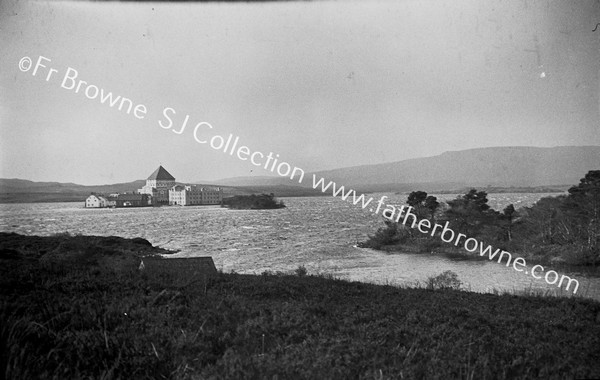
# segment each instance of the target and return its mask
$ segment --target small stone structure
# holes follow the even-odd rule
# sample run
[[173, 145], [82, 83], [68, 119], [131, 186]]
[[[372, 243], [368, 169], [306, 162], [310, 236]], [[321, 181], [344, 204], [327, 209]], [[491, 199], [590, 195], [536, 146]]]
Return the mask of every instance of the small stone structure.
[[217, 275], [217, 270], [211, 256], [200, 257], [180, 258], [168, 258], [156, 256], [154, 257], [145, 257], [141, 259], [138, 269], [148, 274], [149, 276], [160, 275], [160, 273], [173, 273], [177, 274], [174, 285], [182, 286], [193, 282], [206, 280]]

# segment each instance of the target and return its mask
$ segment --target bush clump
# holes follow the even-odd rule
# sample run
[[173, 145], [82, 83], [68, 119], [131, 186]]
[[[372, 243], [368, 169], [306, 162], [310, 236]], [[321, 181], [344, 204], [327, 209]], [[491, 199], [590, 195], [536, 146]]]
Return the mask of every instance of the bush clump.
[[296, 275], [300, 277], [306, 276], [308, 272], [307, 273], [307, 269], [303, 266], [301, 264], [295, 271]]
[[454, 271], [447, 270], [436, 276], [430, 276], [426, 281], [426, 288], [431, 290], [442, 289], [459, 289], [462, 285], [462, 281], [458, 280], [458, 276]]
[[378, 229], [374, 236], [369, 236], [367, 241], [358, 243], [357, 246], [361, 248], [370, 248], [378, 250], [382, 250], [386, 247], [405, 243], [409, 237], [408, 230], [400, 228], [398, 224], [387, 220], [385, 222], [386, 226]]

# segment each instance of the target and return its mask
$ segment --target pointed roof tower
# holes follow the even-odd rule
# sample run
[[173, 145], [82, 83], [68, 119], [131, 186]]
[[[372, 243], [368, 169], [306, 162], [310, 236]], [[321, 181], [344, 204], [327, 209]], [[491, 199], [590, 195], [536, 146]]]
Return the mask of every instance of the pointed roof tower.
[[161, 166], [160, 166], [146, 179], [149, 180], [156, 180], [171, 181], [175, 181], [175, 178]]

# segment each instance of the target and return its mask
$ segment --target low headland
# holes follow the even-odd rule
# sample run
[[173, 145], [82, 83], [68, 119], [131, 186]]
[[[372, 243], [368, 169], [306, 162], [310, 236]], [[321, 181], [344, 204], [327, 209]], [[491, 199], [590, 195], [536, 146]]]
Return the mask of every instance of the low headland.
[[246, 275], [220, 273], [200, 278], [192, 266], [157, 265], [154, 271], [147, 271], [139, 264], [149, 256], [171, 252], [150, 245], [145, 239], [60, 235], [42, 237], [0, 232], [0, 378], [163, 378], [180, 379], [203, 378], [379, 378], [445, 379], [450, 378], [599, 378], [600, 370], [600, 302], [579, 298], [478, 294], [455, 289], [459, 279], [447, 273], [430, 280], [426, 287], [405, 288], [344, 281], [323, 275], [309, 275], [302, 266], [293, 273]]

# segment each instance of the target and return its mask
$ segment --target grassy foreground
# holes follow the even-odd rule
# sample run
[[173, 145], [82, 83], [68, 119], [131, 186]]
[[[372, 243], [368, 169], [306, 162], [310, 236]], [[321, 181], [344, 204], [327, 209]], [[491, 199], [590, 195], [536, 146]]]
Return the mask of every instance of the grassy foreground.
[[151, 273], [138, 269], [140, 257], [156, 250], [142, 241], [87, 237], [25, 237], [14, 234], [0, 234], [0, 378], [159, 378], [191, 379], [212, 378], [311, 378], [419, 379], [586, 378], [600, 378], [600, 303], [583, 299], [500, 296], [450, 290], [404, 289], [311, 276], [219, 274], [211, 278], [194, 278], [193, 272], [165, 270]]

